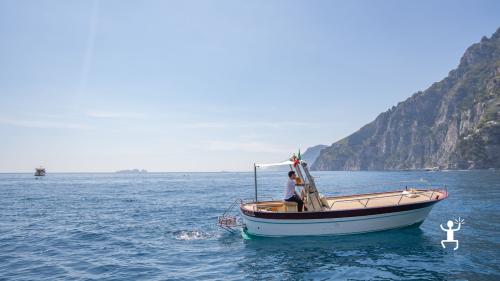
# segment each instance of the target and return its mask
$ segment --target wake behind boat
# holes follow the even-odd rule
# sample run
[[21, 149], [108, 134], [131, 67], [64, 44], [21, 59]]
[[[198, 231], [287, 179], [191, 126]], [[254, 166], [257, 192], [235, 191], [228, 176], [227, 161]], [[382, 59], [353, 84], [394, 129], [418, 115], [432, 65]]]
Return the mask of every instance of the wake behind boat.
[[[412, 189], [383, 192], [330, 197], [324, 197], [318, 192], [314, 179], [309, 172], [306, 162], [301, 160], [294, 156], [288, 161], [271, 164], [254, 164], [255, 188], [255, 198], [250, 202], [240, 202], [241, 223], [237, 224], [238, 219], [225, 215], [219, 218], [219, 226], [228, 229], [241, 225], [245, 233], [250, 235], [275, 237], [286, 236], [333, 235], [343, 235], [379, 231], [419, 225], [425, 220], [435, 203], [447, 198], [448, 192], [443, 189]], [[297, 203], [286, 201], [259, 201], [257, 194], [257, 167], [287, 166], [297, 175], [296, 185], [302, 187], [301, 197], [305, 207], [303, 211], [299, 212]]]

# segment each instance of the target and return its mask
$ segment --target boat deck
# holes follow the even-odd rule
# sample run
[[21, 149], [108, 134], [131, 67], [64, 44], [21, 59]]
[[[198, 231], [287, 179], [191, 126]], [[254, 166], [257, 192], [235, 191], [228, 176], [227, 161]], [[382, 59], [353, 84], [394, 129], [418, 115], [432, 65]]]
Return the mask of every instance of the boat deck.
[[[334, 211], [382, 207], [419, 203], [439, 200], [447, 196], [447, 192], [443, 190], [421, 190], [423, 189], [412, 192], [396, 191], [377, 193], [352, 195], [346, 196], [327, 197], [323, 199], [324, 211]], [[255, 203], [255, 202], [242, 204], [242, 208], [250, 211], [269, 212], [297, 212], [296, 203], [293, 203], [281, 201], [267, 201]]]

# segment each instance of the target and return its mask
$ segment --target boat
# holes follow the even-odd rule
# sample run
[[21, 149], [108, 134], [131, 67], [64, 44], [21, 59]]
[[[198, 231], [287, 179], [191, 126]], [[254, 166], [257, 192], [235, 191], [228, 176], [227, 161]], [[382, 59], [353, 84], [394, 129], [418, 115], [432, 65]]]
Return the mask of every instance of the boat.
[[[272, 164], [254, 164], [254, 183], [255, 195], [253, 199], [247, 202], [240, 200], [240, 219], [235, 219], [225, 214], [219, 218], [219, 226], [231, 229], [240, 225], [245, 235], [254, 236], [276, 237], [293, 236], [341, 235], [365, 233], [414, 226], [420, 226], [426, 218], [435, 204], [447, 198], [448, 194], [446, 189], [424, 189], [408, 188], [384, 192], [327, 197], [322, 195], [318, 192], [314, 178], [310, 173], [306, 162], [294, 156], [290, 160]], [[301, 196], [304, 202], [305, 210], [299, 213], [297, 209], [297, 203], [280, 200], [259, 200], [257, 184], [257, 167], [287, 166], [297, 174], [296, 185], [302, 187]]]
[[424, 168], [424, 171], [428, 171], [433, 172], [440, 171], [440, 167], [439, 166], [435, 166], [433, 167], [428, 167]]
[[34, 176], [38, 177], [45, 176], [46, 173], [45, 168], [41, 167], [38, 168], [37, 167], [34, 175]]

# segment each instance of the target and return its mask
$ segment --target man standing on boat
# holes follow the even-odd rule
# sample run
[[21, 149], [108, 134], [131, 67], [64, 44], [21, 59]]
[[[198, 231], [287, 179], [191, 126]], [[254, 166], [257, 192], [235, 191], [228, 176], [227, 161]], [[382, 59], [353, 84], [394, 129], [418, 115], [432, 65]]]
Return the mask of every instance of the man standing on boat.
[[295, 189], [296, 183], [295, 181], [296, 177], [295, 171], [291, 171], [287, 173], [289, 178], [288, 180], [285, 187], [285, 193], [284, 200], [290, 202], [296, 202], [298, 205], [298, 211], [302, 213], [303, 206], [303, 202], [298, 195]]

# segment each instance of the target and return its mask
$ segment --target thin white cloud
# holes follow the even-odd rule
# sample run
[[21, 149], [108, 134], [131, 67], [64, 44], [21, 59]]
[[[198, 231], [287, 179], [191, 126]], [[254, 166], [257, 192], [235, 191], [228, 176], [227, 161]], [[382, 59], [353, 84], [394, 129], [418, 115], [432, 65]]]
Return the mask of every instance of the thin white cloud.
[[208, 150], [217, 151], [232, 151], [255, 152], [278, 153], [288, 153], [295, 150], [295, 148], [290, 146], [270, 144], [271, 143], [259, 142], [255, 141], [249, 142], [217, 141], [209, 141], [207, 148]]
[[197, 123], [193, 123], [185, 124], [185, 127], [190, 128], [209, 129], [223, 129], [231, 127], [228, 123], [220, 122], [201, 122]]
[[82, 130], [91, 129], [88, 125], [80, 123], [63, 122], [43, 120], [27, 120], [7, 118], [0, 118], [0, 124], [4, 124], [14, 126], [34, 128], [49, 129], [73, 129]]
[[211, 129], [218, 129], [241, 128], [279, 128], [302, 127], [309, 127], [316, 128], [321, 124], [317, 123], [297, 122], [200, 122], [196, 123], [189, 123], [184, 125], [188, 128]]
[[86, 88], [91, 67], [92, 61], [95, 45], [100, 6], [100, 0], [94, 0], [92, 3], [91, 12], [89, 20], [88, 33], [86, 45], [85, 50], [83, 56], [82, 66], [79, 84], [78, 91], [77, 95], [81, 96], [84, 92]]
[[131, 112], [121, 112], [101, 111], [89, 111], [85, 112], [86, 116], [94, 118], [143, 118], [146, 116], [145, 115], [141, 113]]

